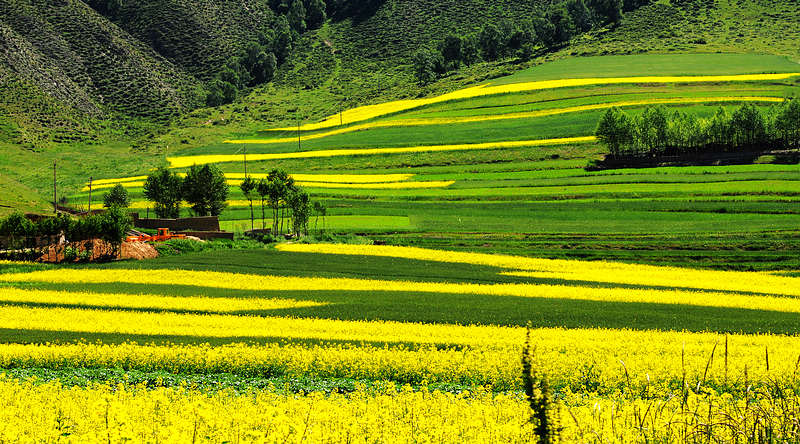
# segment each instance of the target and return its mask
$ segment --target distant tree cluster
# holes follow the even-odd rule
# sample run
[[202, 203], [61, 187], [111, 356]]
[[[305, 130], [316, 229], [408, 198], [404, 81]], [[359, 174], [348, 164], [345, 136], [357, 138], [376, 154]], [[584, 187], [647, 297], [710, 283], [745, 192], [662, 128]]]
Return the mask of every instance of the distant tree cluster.
[[30, 220], [20, 213], [15, 213], [5, 218], [0, 220], [0, 236], [9, 237], [11, 246], [21, 248], [27, 246], [29, 239], [38, 236], [52, 236], [63, 235], [68, 241], [73, 242], [95, 239], [103, 239], [116, 248], [121, 244], [131, 226], [130, 216], [121, 208], [115, 206], [102, 213], [89, 215], [81, 218], [73, 218], [64, 214], [60, 214], [54, 217], [42, 218], [37, 223]]
[[[466, 35], [450, 34], [434, 48], [422, 48], [415, 52], [412, 58], [413, 71], [419, 83], [424, 84], [430, 83], [438, 77], [463, 65], [470, 65], [481, 60], [492, 61], [508, 57], [516, 57], [524, 61], [529, 60], [539, 47], [549, 50], [564, 44], [577, 35], [602, 24], [619, 22], [622, 18], [624, 5], [623, 0], [568, 0], [551, 4], [544, 12], [518, 24], [505, 20], [498, 23], [487, 23], [476, 33]], [[639, 0], [637, 7], [646, 1]]]
[[228, 186], [223, 172], [214, 165], [193, 165], [186, 174], [185, 179], [166, 168], [160, 168], [147, 177], [143, 189], [145, 197], [154, 204], [154, 211], [157, 217], [164, 218], [177, 218], [180, 214], [180, 209], [182, 201], [189, 203], [194, 214], [198, 216], [218, 216], [227, 207]]
[[261, 209], [262, 229], [266, 228], [266, 206], [272, 210], [272, 234], [281, 234], [285, 232], [284, 226], [295, 234], [308, 234], [308, 224], [313, 211], [324, 217], [326, 210], [325, 206], [318, 202], [312, 204], [308, 193], [295, 183], [294, 179], [284, 171], [275, 169], [269, 172], [266, 177], [257, 181], [249, 176], [242, 181], [240, 188], [245, 197], [249, 202], [251, 217], [251, 229], [254, 229], [254, 213], [253, 200], [260, 197]]
[[732, 113], [721, 107], [711, 118], [704, 119], [678, 110], [670, 112], [665, 106], [648, 107], [640, 116], [630, 116], [617, 108], [609, 109], [598, 123], [596, 134], [599, 140], [607, 146], [612, 157], [623, 156], [684, 154], [710, 152], [761, 151], [769, 149], [800, 149], [800, 99], [791, 99], [762, 111], [753, 104], [745, 104]]
[[271, 26], [258, 34], [257, 40], [248, 43], [242, 53], [229, 59], [214, 79], [209, 82], [206, 102], [207, 106], [217, 106], [233, 102], [241, 90], [266, 83], [272, 80], [279, 65], [286, 61], [303, 32], [319, 28], [327, 18], [325, 0], [270, 0], [270, 7], [279, 15]]

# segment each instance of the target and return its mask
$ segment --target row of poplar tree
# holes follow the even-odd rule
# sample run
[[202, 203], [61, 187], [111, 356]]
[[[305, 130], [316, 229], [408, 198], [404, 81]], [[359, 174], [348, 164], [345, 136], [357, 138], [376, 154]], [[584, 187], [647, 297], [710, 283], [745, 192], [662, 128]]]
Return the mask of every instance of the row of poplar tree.
[[639, 115], [630, 115], [616, 107], [608, 110], [597, 124], [596, 137], [607, 146], [611, 157], [670, 155], [747, 151], [761, 151], [781, 149], [800, 149], [800, 99], [787, 99], [782, 103], [761, 109], [753, 104], [745, 104], [730, 113], [721, 106], [711, 118], [702, 118], [679, 110], [671, 111], [664, 106], [650, 106]]
[[[201, 216], [218, 216], [227, 206], [229, 187], [224, 173], [214, 165], [193, 165], [183, 177], [166, 168], [160, 168], [148, 176], [143, 187], [144, 196], [153, 203], [156, 216], [162, 218], [178, 218], [183, 200], [189, 204], [194, 215]], [[294, 179], [284, 171], [275, 169], [269, 172], [266, 177], [259, 180], [246, 176], [239, 186], [244, 196], [248, 200], [251, 218], [251, 229], [254, 229], [254, 200], [260, 200], [262, 228], [266, 228], [266, 207], [272, 210], [272, 233], [277, 234], [290, 230], [296, 234], [303, 233], [308, 234], [309, 220], [313, 213], [324, 218], [327, 209], [319, 202], [311, 202], [308, 193], [295, 183]]]

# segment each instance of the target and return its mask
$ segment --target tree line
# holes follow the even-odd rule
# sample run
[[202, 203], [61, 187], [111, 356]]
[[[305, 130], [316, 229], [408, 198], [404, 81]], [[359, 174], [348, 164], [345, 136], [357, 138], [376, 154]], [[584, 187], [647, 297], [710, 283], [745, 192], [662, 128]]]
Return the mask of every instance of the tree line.
[[650, 0], [568, 0], [554, 3], [541, 13], [519, 23], [503, 20], [498, 23], [487, 23], [478, 32], [464, 35], [452, 33], [448, 35], [434, 48], [422, 48], [413, 54], [412, 61], [413, 73], [420, 84], [427, 84], [450, 71], [458, 69], [462, 65], [468, 66], [480, 61], [493, 61], [507, 57], [516, 57], [523, 61], [531, 59], [538, 48], [551, 50], [567, 42], [575, 36], [601, 25], [618, 23], [623, 18], [623, 11], [632, 10], [650, 2]]
[[670, 112], [665, 106], [649, 106], [641, 115], [629, 115], [616, 107], [608, 110], [600, 120], [595, 133], [599, 140], [608, 147], [610, 157], [673, 155], [746, 151], [756, 152], [779, 149], [800, 149], [800, 99], [787, 99], [783, 103], [760, 109], [752, 104], [744, 104], [731, 113], [721, 106], [711, 118], [700, 118], [695, 115], [678, 110]]
[[270, 8], [278, 14], [275, 20], [257, 35], [256, 39], [248, 43], [240, 53], [227, 60], [225, 64], [207, 86], [206, 104], [211, 107], [233, 102], [242, 90], [266, 83], [272, 80], [278, 67], [287, 60], [303, 32], [319, 28], [327, 18], [327, 6], [324, 0], [270, 0]]
[[[143, 190], [145, 198], [153, 203], [156, 216], [162, 218], [179, 218], [182, 202], [188, 202], [194, 215], [201, 216], [219, 216], [227, 206], [229, 188], [224, 174], [216, 165], [192, 165], [184, 177], [166, 168], [160, 168], [149, 175], [145, 181]], [[309, 220], [314, 213], [325, 218], [327, 211], [321, 202], [311, 202], [309, 194], [299, 186], [289, 174], [282, 170], [275, 169], [269, 172], [266, 177], [258, 180], [247, 174], [238, 187], [249, 202], [251, 230], [255, 229], [255, 217], [254, 200], [260, 200], [261, 210], [262, 229], [266, 229], [266, 207], [271, 209], [273, 222], [271, 230], [272, 234], [282, 234], [286, 232], [297, 234], [308, 234]]]
[[124, 209], [117, 206], [111, 206], [107, 211], [97, 214], [92, 214], [77, 218], [61, 213], [53, 217], [42, 218], [37, 221], [32, 221], [20, 213], [14, 213], [0, 220], [0, 235], [9, 238], [10, 248], [26, 248], [30, 246], [32, 238], [63, 235], [68, 242], [76, 242], [95, 239], [102, 239], [112, 245], [115, 254], [131, 226], [130, 217]]

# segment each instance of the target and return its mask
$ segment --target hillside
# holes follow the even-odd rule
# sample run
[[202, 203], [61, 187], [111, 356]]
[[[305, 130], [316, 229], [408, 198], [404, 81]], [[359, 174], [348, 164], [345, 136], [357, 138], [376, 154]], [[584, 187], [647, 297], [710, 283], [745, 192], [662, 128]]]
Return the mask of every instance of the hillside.
[[[719, 2], [661, 1], [627, 13], [618, 26], [594, 30], [572, 40], [568, 46], [551, 53], [540, 51], [529, 63], [510, 58], [463, 67], [420, 87], [411, 74], [408, 57], [420, 45], [435, 46], [446, 32], [473, 33], [484, 16], [490, 21], [518, 20], [542, 6], [536, 2], [436, 2], [412, 0], [379, 3], [372, 8], [335, 12], [321, 28], [304, 34], [271, 83], [256, 88], [233, 104], [190, 111], [177, 105], [135, 107], [140, 113], [162, 113], [181, 108], [167, 128], [145, 117], [121, 118], [98, 88], [112, 88], [125, 82], [78, 83], [64, 73], [65, 88], [54, 88], [63, 96], [43, 94], [43, 87], [30, 79], [19, 79], [24, 70], [8, 67], [6, 105], [0, 130], [7, 136], [5, 161], [11, 171], [6, 181], [39, 193], [39, 207], [47, 207], [53, 160], [59, 161], [59, 188], [66, 195], [82, 200], [80, 190], [91, 176], [108, 179], [140, 175], [155, 166], [167, 164], [166, 157], [233, 154], [243, 148], [223, 141], [274, 138], [283, 142], [248, 146], [249, 153], [279, 154], [297, 150], [296, 126], [305, 127], [328, 118], [338, 127], [337, 113], [348, 116], [363, 105], [380, 105], [399, 99], [433, 98], [490, 83], [497, 85], [543, 80], [622, 75], [722, 75], [795, 71], [792, 61], [798, 59], [794, 1]], [[666, 100], [702, 117], [708, 115], [709, 105], [736, 108], [743, 97], [762, 106], [796, 92], [791, 79], [782, 81], [719, 85], [712, 82], [677, 88], [665, 84], [643, 89], [633, 85], [614, 86], [612, 93], [597, 85], [555, 91], [525, 92], [498, 99], [474, 98], [461, 104], [445, 102], [386, 119], [361, 123], [380, 126], [365, 131], [347, 119], [345, 131], [334, 136], [312, 131], [303, 134], [302, 150], [385, 148], [529, 141], [588, 136], [592, 131], [603, 106], [620, 102], [639, 103], [631, 109], [641, 110], [646, 100]], [[136, 80], [173, 79], [176, 86], [163, 86], [178, 99], [182, 91], [193, 97], [216, 65], [274, 16], [265, 2], [239, 3], [217, 8], [214, 3], [177, 1], [151, 2], [140, 8], [128, 5], [115, 12], [93, 10], [78, 2], [67, 2], [35, 20], [56, 20], [67, 12], [92, 19], [140, 51], [139, 66], [148, 60], [156, 69]], [[339, 168], [363, 174], [375, 169], [381, 174], [410, 167], [422, 168], [417, 173], [432, 174], [439, 168], [456, 175], [507, 163], [515, 166], [504, 171], [552, 169], [551, 161], [575, 169], [598, 157], [601, 148], [592, 143], [538, 151], [519, 146], [514, 152], [493, 150], [457, 157], [454, 153], [378, 155], [360, 160], [345, 157], [333, 164], [305, 159], [266, 161], [262, 167], [283, 166], [295, 173], [322, 173]], [[410, 222], [411, 211], [402, 205], [389, 211], [394, 219], [374, 219], [372, 226], [387, 229], [427, 226]], [[20, 144], [14, 137], [35, 137], [38, 133], [16, 123], [34, 121], [29, 115], [41, 116], [50, 145]], [[637, 63], [611, 57], [591, 60], [575, 55], [643, 53], [666, 54]], [[716, 52], [774, 54], [784, 58], [761, 59], [745, 57], [720, 61], [704, 54]], [[379, 216], [360, 206], [341, 216], [356, 217]], [[63, 121], [63, 140], [57, 139], [54, 120]], [[359, 223], [341, 222], [343, 231], [364, 227]], [[696, 53], [692, 58], [669, 59], [671, 53]], [[160, 88], [156, 85], [142, 89], [144, 100]], [[136, 99], [140, 89], [119, 88]], [[342, 192], [325, 198], [337, 201], [350, 195]], [[749, 209], [741, 212], [775, 212], [776, 208]], [[69, 64], [59, 72], [83, 72]], [[173, 12], [157, 16], [158, 4]], [[28, 0], [26, 12], [41, 4]], [[264, 134], [263, 130], [285, 128], [283, 132]], [[229, 215], [232, 221], [241, 217], [238, 209]], [[61, 46], [77, 45], [66, 36]], [[721, 210], [710, 203], [704, 211]], [[507, 11], [525, 11], [512, 17]], [[770, 30], [763, 39], [758, 30]], [[2, 17], [11, 24], [12, 13]], [[130, 136], [131, 126], [141, 129]], [[419, 126], [420, 121], [440, 123]], [[193, 29], [216, 30], [193, 33]], [[69, 98], [75, 105], [63, 106]]]

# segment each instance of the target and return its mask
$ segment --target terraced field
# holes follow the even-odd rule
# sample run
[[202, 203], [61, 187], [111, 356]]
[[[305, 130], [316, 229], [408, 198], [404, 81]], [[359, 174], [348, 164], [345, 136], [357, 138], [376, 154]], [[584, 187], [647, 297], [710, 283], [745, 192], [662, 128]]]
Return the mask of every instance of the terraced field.
[[[696, 408], [720, 420], [746, 398], [770, 411], [753, 409], [738, 420], [753, 421], [770, 412], [775, 423], [791, 418], [791, 407], [766, 402], [766, 380], [795, 388], [800, 278], [777, 273], [704, 271], [602, 262], [580, 262], [384, 246], [317, 244], [282, 244], [275, 248], [206, 252], [142, 262], [53, 268], [34, 264], [0, 264], [0, 374], [0, 391], [14, 402], [2, 410], [4, 437], [56, 436], [66, 430], [78, 439], [154, 440], [153, 436], [221, 441], [259, 437], [265, 441], [342, 440], [355, 435], [377, 440], [404, 437], [442, 441], [477, 441], [528, 442], [533, 431], [522, 387], [521, 349], [529, 322], [534, 366], [558, 394], [554, 417], [560, 418], [564, 440], [617, 441], [701, 433], [705, 426], [691, 419]], [[714, 430], [715, 436], [733, 436], [741, 425], [730, 424]], [[52, 409], [35, 408], [46, 402]]]
[[[169, 155], [168, 163], [179, 170], [197, 163], [217, 163], [228, 175], [231, 186], [242, 180], [245, 149], [249, 171], [260, 175], [273, 168], [284, 168], [330, 209], [326, 226], [334, 231], [367, 233], [386, 243], [488, 251], [559, 258], [597, 258], [706, 267], [753, 269], [783, 269], [797, 266], [800, 247], [797, 203], [800, 190], [797, 155], [759, 158], [754, 165], [727, 165], [585, 172], [584, 167], [603, 153], [592, 135], [600, 115], [610, 106], [621, 106], [633, 113], [654, 102], [708, 117], [721, 106], [731, 109], [745, 102], [768, 105], [800, 92], [800, 66], [783, 57], [722, 54], [698, 55], [656, 55], [573, 58], [538, 66], [514, 75], [434, 98], [408, 100], [348, 110], [319, 122], [301, 123], [300, 128], [269, 129]], [[249, 228], [249, 208], [237, 189], [232, 187], [231, 208], [223, 214], [223, 226], [237, 231]], [[141, 196], [142, 177], [109, 179], [101, 187], [121, 182], [135, 195], [134, 209], [147, 208]], [[88, 199], [85, 191], [72, 199], [80, 203]]]

